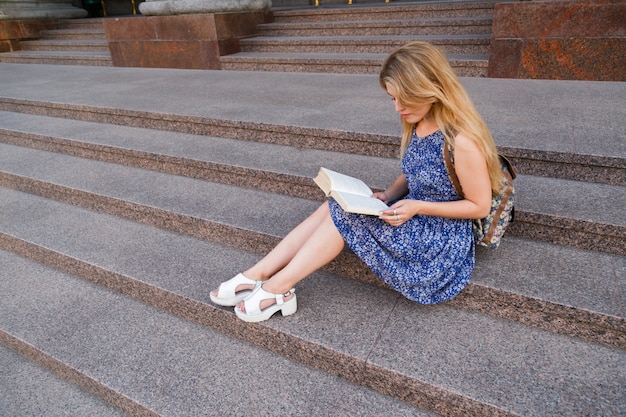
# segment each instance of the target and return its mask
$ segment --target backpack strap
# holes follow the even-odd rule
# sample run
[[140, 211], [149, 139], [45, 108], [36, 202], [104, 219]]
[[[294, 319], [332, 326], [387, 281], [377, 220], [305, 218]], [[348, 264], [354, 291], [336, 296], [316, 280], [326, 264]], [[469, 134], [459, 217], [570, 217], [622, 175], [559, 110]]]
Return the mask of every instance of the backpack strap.
[[453, 185], [458, 196], [463, 199], [464, 198], [464, 194], [457, 175], [456, 174], [454, 166], [450, 154], [450, 145], [445, 139], [444, 141], [443, 152], [445, 164], [450, 178]]

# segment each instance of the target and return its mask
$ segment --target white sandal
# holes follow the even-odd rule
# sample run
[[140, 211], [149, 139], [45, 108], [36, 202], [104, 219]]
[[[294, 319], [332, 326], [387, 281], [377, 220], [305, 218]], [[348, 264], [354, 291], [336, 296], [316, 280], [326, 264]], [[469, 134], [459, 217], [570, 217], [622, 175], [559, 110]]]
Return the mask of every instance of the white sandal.
[[[293, 315], [297, 310], [297, 301], [294, 287], [285, 294], [275, 294], [265, 291], [262, 286], [258, 286], [252, 295], [244, 299], [245, 312], [241, 311], [237, 305], [235, 308], [235, 312], [238, 318], [247, 322], [260, 322], [268, 319], [277, 312], [281, 311], [283, 316]], [[260, 308], [261, 302], [267, 299], [275, 299], [276, 303], [262, 310]], [[288, 301], [284, 299], [290, 295], [294, 295]]]
[[[256, 281], [248, 278], [241, 273], [240, 273], [230, 279], [222, 283], [221, 282], [216, 297], [211, 291], [210, 296], [211, 301], [216, 304], [222, 306], [234, 306], [236, 305], [245, 298], [253, 294], [254, 292], [264, 281]], [[240, 285], [247, 285], [245, 284], [254, 285], [254, 290], [245, 290], [236, 292], [237, 287]]]

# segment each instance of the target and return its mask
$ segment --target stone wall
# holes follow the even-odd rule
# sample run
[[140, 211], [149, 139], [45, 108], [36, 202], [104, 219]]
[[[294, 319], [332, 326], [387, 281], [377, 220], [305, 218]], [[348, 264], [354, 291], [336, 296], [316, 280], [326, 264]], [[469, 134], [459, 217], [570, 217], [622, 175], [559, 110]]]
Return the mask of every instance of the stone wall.
[[16, 21], [0, 21], [0, 53], [20, 50], [19, 43], [20, 40], [29, 39], [37, 39], [41, 30], [53, 29], [56, 25], [56, 21], [46, 20], [18, 20]]
[[541, 1], [502, 3], [496, 5], [495, 9], [493, 31], [489, 62], [489, 76], [503, 78], [592, 80], [609, 81], [626, 81], [626, 2], [622, 0], [585, 0], [581, 1]]
[[239, 52], [239, 38], [255, 35], [257, 24], [267, 22], [271, 19], [271, 12], [243, 12], [242, 13], [192, 14], [168, 16], [152, 16], [105, 19], [104, 26], [115, 66], [129, 67], [178, 68], [185, 69], [221, 69], [219, 56]]

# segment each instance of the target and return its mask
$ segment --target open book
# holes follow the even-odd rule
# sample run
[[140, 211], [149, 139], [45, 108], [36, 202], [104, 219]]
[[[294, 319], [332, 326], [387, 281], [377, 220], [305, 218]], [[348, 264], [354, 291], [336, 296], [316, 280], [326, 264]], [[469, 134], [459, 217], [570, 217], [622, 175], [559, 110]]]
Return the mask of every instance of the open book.
[[313, 181], [324, 191], [326, 195], [335, 199], [344, 210], [348, 212], [378, 216], [380, 211], [388, 209], [388, 206], [380, 200], [372, 197], [373, 192], [362, 180], [343, 174], [338, 173], [322, 167]]

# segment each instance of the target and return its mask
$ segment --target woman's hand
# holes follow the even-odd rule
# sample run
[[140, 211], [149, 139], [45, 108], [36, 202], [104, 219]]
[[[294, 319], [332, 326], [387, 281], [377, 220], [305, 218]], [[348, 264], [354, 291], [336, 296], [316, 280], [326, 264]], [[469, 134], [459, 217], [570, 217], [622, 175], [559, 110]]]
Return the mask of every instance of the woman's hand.
[[387, 210], [382, 211], [379, 217], [380, 219], [393, 226], [399, 226], [405, 223], [416, 214], [417, 207], [419, 202], [415, 200], [400, 200], [394, 204]]
[[388, 205], [393, 201], [400, 199], [407, 195], [408, 191], [408, 184], [403, 174], [397, 178], [393, 184], [384, 191], [380, 192], [373, 193], [372, 197], [380, 200]]
[[389, 199], [387, 196], [386, 192], [377, 192], [372, 195], [372, 198], [376, 198], [376, 199], [380, 200], [386, 204], [389, 204]]

